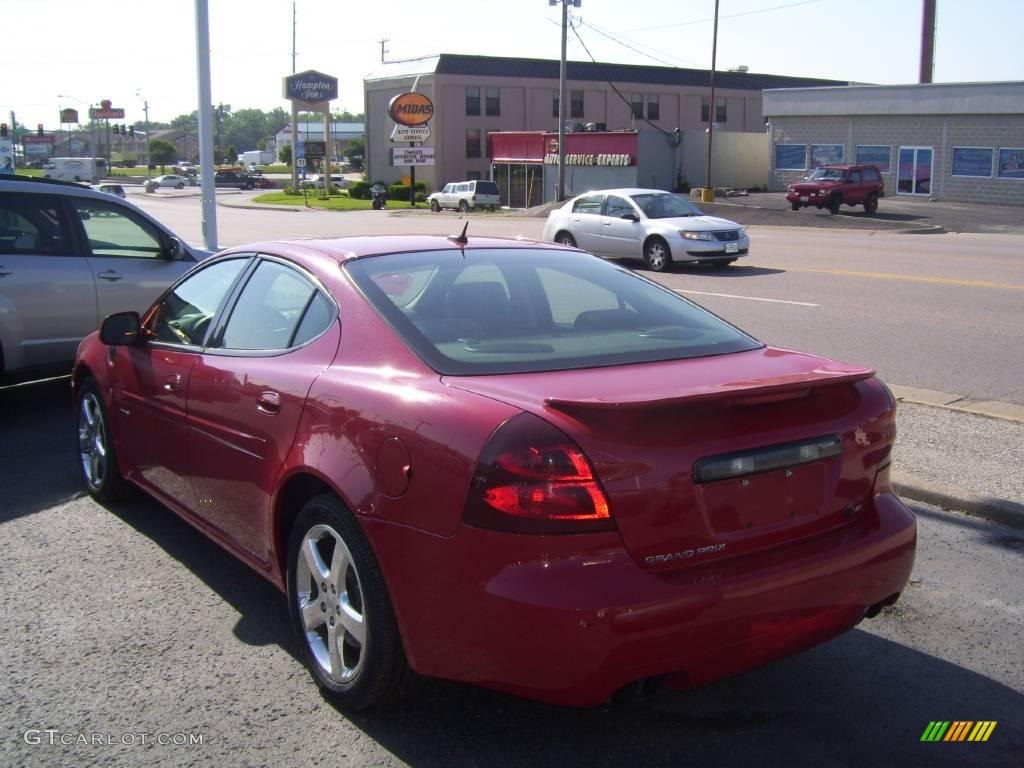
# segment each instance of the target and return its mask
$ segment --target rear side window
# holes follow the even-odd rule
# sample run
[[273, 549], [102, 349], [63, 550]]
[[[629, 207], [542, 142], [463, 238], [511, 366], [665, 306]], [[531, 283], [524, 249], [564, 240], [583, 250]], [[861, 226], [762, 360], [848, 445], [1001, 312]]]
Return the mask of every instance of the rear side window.
[[495, 182], [491, 181], [476, 181], [476, 191], [478, 194], [497, 195], [499, 194], [498, 188]]
[[[759, 348], [759, 342], [677, 294], [623, 268], [587, 254], [535, 249], [512, 248], [396, 254], [351, 260], [343, 268], [402, 340], [430, 367], [444, 375], [497, 374], [565, 370], [716, 355]], [[413, 299], [404, 291], [397, 297], [393, 288], [402, 273], [420, 288]]]
[[603, 202], [603, 195], [589, 195], [577, 199], [573, 205], [573, 213], [600, 214]]
[[[238, 350], [272, 350], [285, 349], [303, 342], [294, 340], [300, 336], [297, 331], [302, 330], [305, 341], [314, 337], [327, 327], [326, 314], [329, 308], [316, 301], [317, 289], [296, 270], [273, 261], [263, 261], [248, 280], [232, 310], [219, 347]], [[310, 321], [301, 329], [308, 314]]]
[[863, 177], [866, 182], [876, 182], [880, 179], [878, 171], [874, 168], [867, 168], [863, 170]]
[[0, 193], [0, 253], [10, 254], [71, 255], [72, 251], [70, 242], [62, 222], [60, 199], [54, 196], [31, 194]]

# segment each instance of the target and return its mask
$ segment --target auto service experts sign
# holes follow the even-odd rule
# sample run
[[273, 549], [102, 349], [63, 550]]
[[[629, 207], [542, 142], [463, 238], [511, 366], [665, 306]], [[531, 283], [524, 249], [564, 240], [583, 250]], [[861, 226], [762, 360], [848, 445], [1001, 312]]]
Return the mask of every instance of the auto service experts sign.
[[389, 114], [396, 123], [406, 126], [416, 126], [425, 124], [433, 117], [434, 107], [432, 101], [422, 93], [408, 92], [397, 95], [390, 100], [388, 110]]
[[338, 79], [314, 70], [309, 70], [304, 72], [288, 76], [283, 79], [284, 85], [284, 97], [289, 100], [310, 107], [316, 107], [325, 105], [330, 101], [338, 98]]

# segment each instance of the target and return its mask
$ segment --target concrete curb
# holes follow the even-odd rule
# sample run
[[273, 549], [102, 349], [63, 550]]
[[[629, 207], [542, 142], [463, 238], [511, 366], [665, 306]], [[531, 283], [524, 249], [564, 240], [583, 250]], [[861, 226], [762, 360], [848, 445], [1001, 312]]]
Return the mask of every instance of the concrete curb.
[[933, 505], [1018, 529], [1024, 529], [1024, 504], [1004, 499], [976, 494], [965, 489], [924, 480], [898, 472], [893, 472], [892, 481], [895, 492], [903, 498]]
[[889, 387], [897, 401], [942, 408], [949, 410], [1024, 424], [1024, 405], [999, 401], [984, 401], [971, 399], [958, 394], [891, 384]]

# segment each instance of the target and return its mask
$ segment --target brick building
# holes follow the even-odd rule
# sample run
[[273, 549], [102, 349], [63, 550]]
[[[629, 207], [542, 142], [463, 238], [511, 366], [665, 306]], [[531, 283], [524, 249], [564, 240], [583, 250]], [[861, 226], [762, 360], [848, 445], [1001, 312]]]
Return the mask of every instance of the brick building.
[[[532, 157], [520, 164], [507, 157], [497, 164], [492, 161], [490, 136], [498, 132], [548, 132], [558, 130], [559, 61], [551, 60], [444, 54], [420, 59], [386, 63], [363, 79], [368, 173], [373, 180], [393, 182], [408, 174], [408, 168], [392, 166], [390, 134], [395, 125], [387, 112], [391, 98], [414, 88], [431, 99], [434, 106], [429, 145], [434, 148], [435, 165], [418, 167], [415, 176], [433, 190], [445, 182], [496, 177], [510, 189], [551, 189], [543, 161]], [[837, 81], [759, 74], [747, 71], [716, 72], [716, 105], [710, 103], [708, 70], [572, 61], [567, 62], [566, 117], [570, 133], [588, 126], [599, 132], [629, 131], [656, 134], [671, 149], [664, 170], [665, 186], [672, 187], [680, 174], [699, 184], [704, 172], [696, 150], [705, 145], [708, 120], [714, 120], [716, 134], [765, 134], [761, 92], [767, 88], [795, 88], [841, 84]], [[760, 154], [757, 169], [764, 176], [767, 166]], [[649, 185], [648, 173], [638, 179]]]
[[809, 170], [824, 164], [862, 162], [876, 164], [882, 173], [887, 195], [906, 195], [950, 201], [1024, 205], [1024, 82], [974, 83], [831, 87], [765, 90], [763, 111], [770, 124], [771, 155], [770, 189], [780, 191], [804, 177]]

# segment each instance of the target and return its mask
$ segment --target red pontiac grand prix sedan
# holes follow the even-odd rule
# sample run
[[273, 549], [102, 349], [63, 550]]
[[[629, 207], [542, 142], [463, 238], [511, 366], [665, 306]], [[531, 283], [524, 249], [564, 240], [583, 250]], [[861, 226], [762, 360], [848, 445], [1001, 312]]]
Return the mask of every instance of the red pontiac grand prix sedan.
[[88, 489], [100, 501], [113, 501], [130, 483], [139, 486], [285, 591], [292, 623], [314, 680], [347, 709], [381, 705], [406, 691], [418, 675], [469, 682], [552, 703], [591, 706], [620, 691], [700, 685], [784, 657], [838, 635], [897, 599], [911, 573], [917, 536], [914, 518], [889, 485], [889, 463], [895, 435], [895, 399], [870, 370], [765, 345], [668, 289], [617, 265], [567, 246], [462, 237], [368, 237], [251, 244], [202, 262], [170, 288], [145, 315], [113, 314], [80, 347], [74, 372], [81, 471]]

